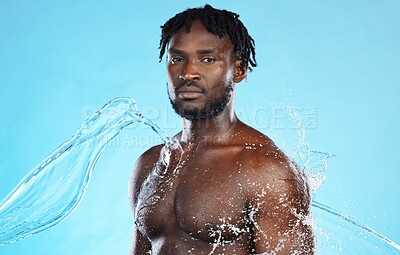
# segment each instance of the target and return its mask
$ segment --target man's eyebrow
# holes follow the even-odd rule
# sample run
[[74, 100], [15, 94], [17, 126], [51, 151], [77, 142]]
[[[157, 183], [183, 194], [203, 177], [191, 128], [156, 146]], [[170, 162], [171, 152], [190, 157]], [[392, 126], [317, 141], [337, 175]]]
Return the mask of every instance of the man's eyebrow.
[[[202, 50], [197, 50], [196, 53], [199, 54], [205, 55], [208, 54], [212, 54], [216, 52], [216, 50], [214, 49], [200, 49]], [[171, 48], [167, 51], [171, 54], [182, 54], [185, 52], [183, 51], [175, 48]]]
[[198, 54], [205, 54], [203, 55], [215, 53], [217, 51], [214, 49], [204, 49], [196, 51]]
[[174, 54], [182, 54], [183, 52], [184, 51], [174, 48], [169, 48], [168, 52]]

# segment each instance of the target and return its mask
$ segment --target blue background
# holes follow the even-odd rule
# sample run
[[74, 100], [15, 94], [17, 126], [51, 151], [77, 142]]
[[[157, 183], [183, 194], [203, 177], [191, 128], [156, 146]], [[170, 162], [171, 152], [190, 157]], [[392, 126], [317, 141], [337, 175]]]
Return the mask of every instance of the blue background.
[[[400, 243], [400, 191], [399, 187], [400, 97], [400, 2], [393, 0], [349, 0], [323, 1], [311, 0], [223, 1], [207, 1], [216, 7], [238, 12], [255, 40], [259, 65], [238, 88], [236, 107], [239, 115], [244, 121], [266, 133], [276, 137], [278, 145], [287, 140], [279, 138], [279, 109], [288, 105], [296, 107], [304, 117], [310, 116], [315, 120], [312, 125], [306, 126], [308, 141], [312, 149], [334, 153], [336, 157], [329, 161], [326, 184], [314, 195], [316, 199], [341, 211]], [[206, 1], [44, 1], [0, 0], [0, 197], [5, 196], [24, 175], [58, 146], [70, 137], [86, 118], [112, 98], [120, 96], [134, 96], [140, 110], [156, 122], [171, 135], [179, 130], [180, 121], [170, 108], [165, 85], [165, 62], [158, 63], [159, 26], [176, 13], [189, 7], [202, 6]], [[88, 191], [80, 206], [68, 219], [53, 228], [24, 240], [0, 248], [0, 254], [128, 254], [132, 229], [132, 218], [127, 197], [127, 184], [131, 169], [138, 155], [152, 145], [160, 142], [156, 135], [143, 126], [133, 125], [127, 129], [106, 149], [96, 165]]]

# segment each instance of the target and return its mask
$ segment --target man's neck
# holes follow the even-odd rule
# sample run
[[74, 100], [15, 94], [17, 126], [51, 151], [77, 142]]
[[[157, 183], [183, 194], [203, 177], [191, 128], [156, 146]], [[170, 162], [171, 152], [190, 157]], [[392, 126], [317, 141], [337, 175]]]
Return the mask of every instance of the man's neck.
[[196, 120], [191, 120], [183, 119], [183, 128], [181, 138], [181, 142], [188, 143], [193, 143], [210, 142], [217, 143], [219, 139], [223, 139], [227, 137], [233, 133], [234, 127], [237, 123], [239, 121], [237, 117], [232, 108], [227, 107], [225, 110], [218, 115], [214, 117]]

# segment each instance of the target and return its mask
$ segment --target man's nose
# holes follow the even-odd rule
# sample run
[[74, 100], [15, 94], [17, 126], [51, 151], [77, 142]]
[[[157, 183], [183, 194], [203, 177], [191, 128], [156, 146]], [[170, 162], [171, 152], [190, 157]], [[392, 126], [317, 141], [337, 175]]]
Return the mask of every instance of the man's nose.
[[179, 77], [182, 80], [189, 81], [196, 80], [200, 80], [201, 78], [200, 74], [197, 69], [196, 66], [196, 64], [192, 62], [187, 62], [184, 66], [182, 73]]

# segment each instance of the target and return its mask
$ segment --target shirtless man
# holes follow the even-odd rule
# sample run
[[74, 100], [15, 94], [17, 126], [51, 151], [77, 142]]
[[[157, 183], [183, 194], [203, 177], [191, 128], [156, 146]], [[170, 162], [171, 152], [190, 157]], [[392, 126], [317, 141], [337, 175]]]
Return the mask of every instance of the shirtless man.
[[256, 66], [254, 47], [254, 42], [236, 14], [223, 10], [218, 10], [207, 5], [203, 8], [189, 9], [170, 19], [162, 28], [160, 59], [167, 52], [167, 70], [168, 92], [173, 107], [183, 120], [183, 130], [174, 136], [172, 146], [160, 145], [151, 148], [140, 156], [135, 166], [130, 183], [130, 198], [134, 215], [135, 227], [132, 246], [132, 254], [160, 254], [164, 255], [191, 254], [314, 254], [315, 241], [310, 221], [310, 195], [303, 175], [275, 145], [268, 137], [239, 120], [234, 111], [235, 85], [245, 79], [248, 70]]

